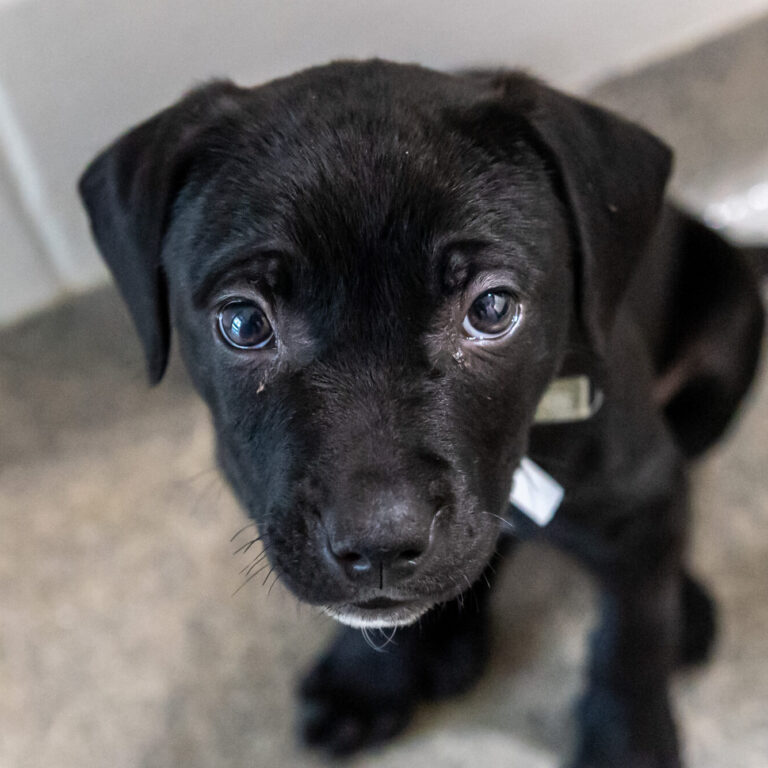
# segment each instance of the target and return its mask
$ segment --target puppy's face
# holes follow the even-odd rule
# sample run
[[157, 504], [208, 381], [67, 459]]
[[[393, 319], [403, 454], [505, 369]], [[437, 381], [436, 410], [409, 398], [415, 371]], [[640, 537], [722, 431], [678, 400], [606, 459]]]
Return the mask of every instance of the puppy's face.
[[[129, 302], [153, 366], [167, 353], [167, 305], [189, 372], [213, 414], [220, 464], [248, 514], [258, 522], [273, 567], [294, 594], [350, 624], [386, 627], [413, 621], [432, 605], [461, 593], [478, 577], [493, 553], [515, 468], [524, 453], [536, 404], [561, 364], [574, 311], [574, 284], [585, 280], [573, 270], [574, 226], [568, 198], [541, 133], [467, 79], [375, 63], [334, 65], [248, 91], [220, 84], [193, 95], [173, 111], [137, 129], [93, 166], [82, 185], [97, 236]], [[109, 245], [96, 209], [105, 195], [105, 158], [110, 158], [113, 194], [123, 208], [144, 189], [138, 250], [145, 254], [156, 238], [156, 270], [136, 288], [120, 280], [125, 258], [109, 259]]]
[[493, 551], [515, 466], [525, 452], [528, 428], [540, 394], [555, 371], [563, 346], [571, 301], [568, 230], [540, 157], [511, 135], [508, 158], [495, 157], [438, 111], [385, 94], [381, 102], [354, 96], [356, 109], [332, 95], [322, 109], [289, 80], [280, 91], [281, 107], [297, 118], [281, 126], [250, 127], [245, 119], [233, 128], [233, 148], [182, 204], [168, 234], [164, 262], [170, 289], [172, 314], [186, 363], [213, 412], [221, 465], [248, 513], [257, 521], [278, 574], [301, 599], [323, 605], [342, 621], [389, 624], [410, 621], [432, 604], [461, 592], [480, 574]]

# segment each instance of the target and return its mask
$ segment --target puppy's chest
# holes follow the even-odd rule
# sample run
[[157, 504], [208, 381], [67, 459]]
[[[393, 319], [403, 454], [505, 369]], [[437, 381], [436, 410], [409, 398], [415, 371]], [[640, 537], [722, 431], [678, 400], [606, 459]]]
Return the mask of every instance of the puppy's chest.
[[596, 531], [640, 511], [645, 501], [660, 491], [675, 486], [674, 475], [677, 464], [675, 447], [654, 428], [636, 429], [615, 408], [607, 404], [597, 415], [581, 421], [565, 424], [542, 424], [534, 426], [530, 435], [528, 458], [533, 462], [562, 489], [562, 496], [555, 512], [542, 525], [533, 518], [534, 528], [525, 523], [524, 527], [532, 533], [549, 533], [549, 529], [563, 523]]

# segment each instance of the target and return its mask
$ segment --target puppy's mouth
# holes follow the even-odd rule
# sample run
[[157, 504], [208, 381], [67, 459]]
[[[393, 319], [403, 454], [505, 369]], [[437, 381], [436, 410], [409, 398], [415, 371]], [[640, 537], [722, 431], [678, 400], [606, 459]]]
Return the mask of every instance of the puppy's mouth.
[[396, 600], [384, 597], [377, 598], [352, 604], [354, 607], [365, 610], [370, 609], [389, 609], [399, 607], [403, 605], [405, 601]]
[[415, 622], [432, 607], [433, 603], [426, 601], [412, 601], [396, 600], [384, 597], [379, 597], [369, 600], [353, 603], [323, 606], [324, 612], [341, 623], [358, 629], [381, 629], [407, 626]]

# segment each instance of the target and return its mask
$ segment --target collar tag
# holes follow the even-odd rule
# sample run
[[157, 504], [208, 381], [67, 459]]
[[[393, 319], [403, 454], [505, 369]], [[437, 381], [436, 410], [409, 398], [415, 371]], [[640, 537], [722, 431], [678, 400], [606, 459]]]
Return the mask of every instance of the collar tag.
[[510, 502], [539, 526], [544, 527], [553, 519], [564, 497], [564, 488], [539, 466], [528, 458], [524, 456], [513, 475], [513, 486], [509, 498]]
[[593, 416], [600, 408], [604, 400], [602, 391], [594, 387], [588, 376], [583, 375], [556, 378], [545, 392], [537, 408], [534, 418], [534, 423], [540, 424], [551, 423], [563, 423], [587, 420]]

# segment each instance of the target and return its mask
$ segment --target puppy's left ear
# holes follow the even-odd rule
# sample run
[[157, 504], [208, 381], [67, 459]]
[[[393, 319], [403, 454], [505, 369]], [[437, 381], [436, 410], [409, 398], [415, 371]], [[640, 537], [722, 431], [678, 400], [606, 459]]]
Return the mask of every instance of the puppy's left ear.
[[155, 384], [162, 378], [168, 359], [170, 332], [167, 292], [161, 258], [162, 241], [171, 217], [173, 203], [189, 175], [195, 160], [200, 154], [207, 129], [233, 106], [238, 89], [233, 83], [218, 81], [193, 91], [178, 103], [131, 130], [93, 160], [79, 180], [79, 192], [90, 219], [93, 235], [127, 305], [144, 349], [150, 383]]
[[548, 160], [570, 214], [579, 253], [577, 276], [577, 298], [580, 304], [580, 316], [588, 338], [598, 355], [604, 351], [617, 309], [633, 271], [657, 224], [672, 161], [672, 154], [668, 147], [641, 127], [605, 110], [552, 89], [522, 74], [506, 74], [493, 79], [492, 86], [503, 102], [531, 128], [539, 150]]

